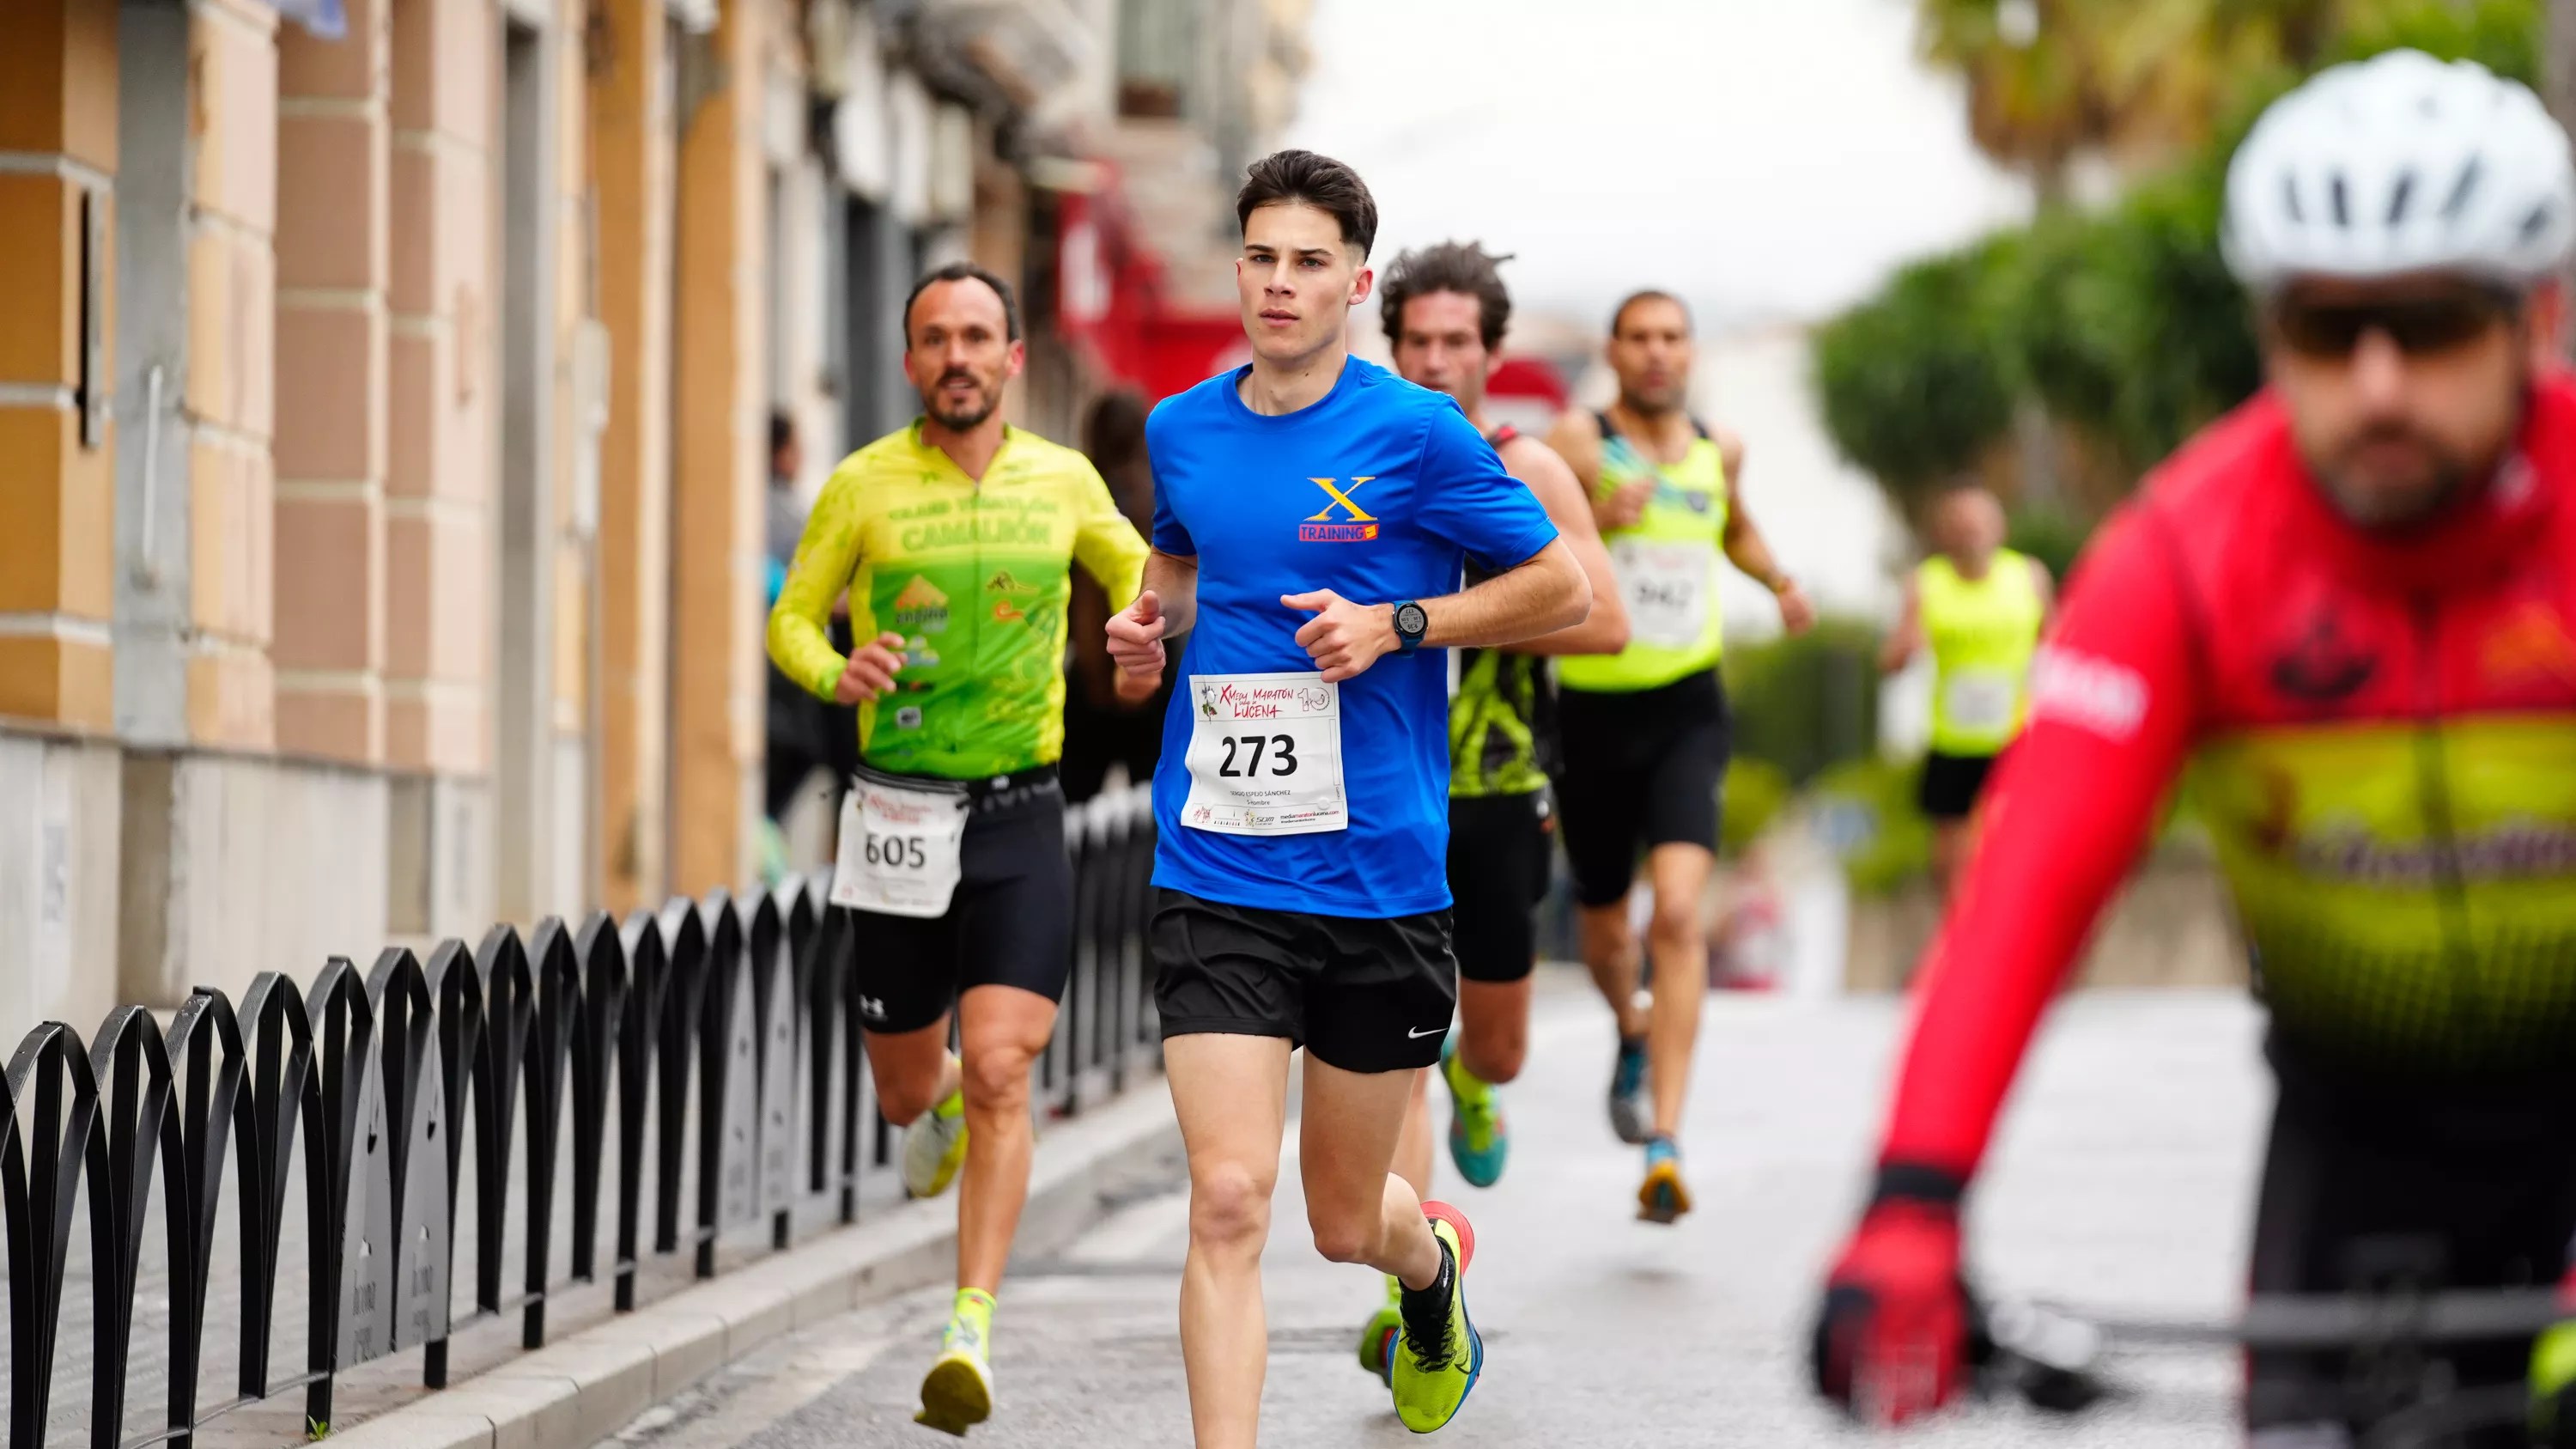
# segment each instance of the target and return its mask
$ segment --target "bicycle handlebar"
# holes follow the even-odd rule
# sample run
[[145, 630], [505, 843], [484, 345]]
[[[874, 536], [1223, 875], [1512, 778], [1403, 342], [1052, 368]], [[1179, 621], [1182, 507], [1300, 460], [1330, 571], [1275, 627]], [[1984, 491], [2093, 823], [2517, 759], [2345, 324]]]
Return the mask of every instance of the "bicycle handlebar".
[[2238, 1346], [2261, 1349], [2325, 1349], [2392, 1343], [2447, 1343], [2532, 1336], [2576, 1314], [2551, 1288], [2531, 1288], [2382, 1296], [2270, 1295], [2252, 1299], [2242, 1316], [2229, 1322], [2079, 1316], [2113, 1344], [2140, 1346]]

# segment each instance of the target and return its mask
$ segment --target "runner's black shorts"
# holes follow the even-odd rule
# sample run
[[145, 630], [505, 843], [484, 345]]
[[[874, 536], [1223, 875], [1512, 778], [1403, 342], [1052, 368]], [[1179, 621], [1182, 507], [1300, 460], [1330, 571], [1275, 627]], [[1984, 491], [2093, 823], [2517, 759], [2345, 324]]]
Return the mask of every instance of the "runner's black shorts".
[[1558, 712], [1564, 764], [1557, 786], [1561, 826], [1578, 903], [1589, 908], [1613, 905], [1625, 897], [1640, 855], [1656, 846], [1683, 842], [1715, 851], [1718, 842], [1719, 792], [1731, 745], [1731, 719], [1720, 678], [1713, 669], [1655, 689], [1618, 693], [1560, 689]]
[[854, 963], [851, 972], [864, 1028], [871, 1033], [901, 1034], [937, 1024], [962, 992], [985, 984], [1017, 987], [1060, 1002], [1070, 973], [1073, 902], [1072, 869], [1064, 848], [1065, 803], [1054, 767], [1011, 775], [1001, 788], [979, 781], [974, 806], [961, 836], [961, 879], [946, 914], [936, 920], [849, 911]]
[[1521, 794], [1451, 798], [1447, 872], [1454, 903], [1453, 944], [1462, 979], [1504, 985], [1526, 979], [1534, 965], [1535, 935], [1532, 913], [1548, 891], [1553, 808], [1549, 790]]
[[2001, 755], [1972, 755], [1952, 754], [1934, 750], [1926, 755], [1918, 793], [1918, 803], [1925, 816], [1937, 821], [1955, 821], [1967, 818], [1973, 811], [1993, 768], [2000, 763]]
[[1155, 992], [1162, 1036], [1229, 1034], [1285, 1038], [1328, 1065], [1358, 1074], [1428, 1067], [1438, 1061], [1456, 1002], [1456, 965], [1451, 951], [1449, 911], [1382, 919], [1343, 917], [1232, 905], [1158, 887], [1148, 944], [1157, 973]]
[[[2256, 1295], [2549, 1287], [2565, 1273], [2576, 1223], [2576, 1102], [2565, 1084], [2452, 1101], [2390, 1091], [2360, 1092], [2284, 1070], [2264, 1167], [2249, 1280]], [[2338, 1422], [2355, 1431], [2366, 1427], [2367, 1406], [2353, 1403], [2351, 1355], [2337, 1351], [2265, 1350], [2247, 1354], [2247, 1426], [2253, 1430]], [[2438, 1349], [2463, 1390], [2519, 1383], [2530, 1368], [2531, 1340], [2525, 1336]], [[2522, 1446], [2519, 1426], [2493, 1437], [2451, 1442]]]

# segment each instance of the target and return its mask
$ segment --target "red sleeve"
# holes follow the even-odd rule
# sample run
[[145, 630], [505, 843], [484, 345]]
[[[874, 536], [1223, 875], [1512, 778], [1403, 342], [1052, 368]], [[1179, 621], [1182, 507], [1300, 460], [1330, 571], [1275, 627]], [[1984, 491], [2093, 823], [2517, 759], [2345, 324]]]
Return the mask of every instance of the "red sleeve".
[[2188, 748], [2197, 711], [2196, 621], [2168, 524], [2137, 507], [2108, 525], [2068, 588], [2062, 614], [2033, 668], [2031, 723], [1998, 770], [1975, 858], [1918, 975], [1917, 1007], [1881, 1158], [1882, 1166], [1934, 1168], [1962, 1185], [1974, 1172], [2039, 1017], [2158, 817], [2158, 807]]

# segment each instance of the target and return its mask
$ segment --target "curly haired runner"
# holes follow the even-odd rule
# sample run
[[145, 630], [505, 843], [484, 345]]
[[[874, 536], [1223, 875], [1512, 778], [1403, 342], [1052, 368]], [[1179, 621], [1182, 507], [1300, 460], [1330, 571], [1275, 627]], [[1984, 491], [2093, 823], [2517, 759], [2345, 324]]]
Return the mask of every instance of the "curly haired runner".
[[[1397, 371], [1410, 383], [1449, 395], [1541, 505], [1583, 567], [1594, 592], [1591, 614], [1578, 626], [1504, 647], [1458, 651], [1449, 716], [1450, 751], [1448, 880], [1455, 902], [1454, 944], [1459, 968], [1459, 1024], [1436, 1069], [1452, 1099], [1449, 1153], [1461, 1177], [1476, 1187], [1494, 1186], [1506, 1167], [1511, 1141], [1497, 1088], [1518, 1076], [1526, 1053], [1535, 949], [1533, 910], [1546, 892], [1555, 825], [1550, 774], [1557, 766], [1555, 687], [1547, 656], [1618, 651], [1627, 642], [1627, 615], [1580, 484], [1553, 450], [1507, 425], [1490, 426], [1484, 412], [1486, 383], [1501, 357], [1512, 306], [1495, 258], [1475, 243], [1448, 242], [1400, 255], [1378, 290]], [[1395, 1168], [1419, 1193], [1429, 1195], [1433, 1158], [1427, 1071], [1417, 1076]], [[1385, 1302], [1363, 1328], [1358, 1357], [1364, 1370], [1384, 1375], [1400, 1322], [1400, 1286], [1390, 1278]], [[1485, 576], [1471, 561], [1469, 580]]]

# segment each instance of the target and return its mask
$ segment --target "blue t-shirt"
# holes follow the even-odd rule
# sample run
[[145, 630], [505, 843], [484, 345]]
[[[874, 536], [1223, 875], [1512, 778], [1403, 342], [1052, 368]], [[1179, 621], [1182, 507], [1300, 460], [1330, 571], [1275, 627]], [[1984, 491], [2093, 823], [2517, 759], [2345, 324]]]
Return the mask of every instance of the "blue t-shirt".
[[1316, 615], [1280, 604], [1280, 597], [1327, 589], [1362, 605], [1432, 598], [1458, 592], [1466, 556], [1500, 569], [1525, 563], [1558, 535], [1535, 496], [1512, 476], [1447, 395], [1419, 388], [1368, 362], [1351, 357], [1325, 399], [1285, 417], [1255, 414], [1237, 394], [1245, 369], [1220, 375], [1158, 405], [1146, 428], [1157, 493], [1152, 542], [1163, 553], [1197, 557], [1196, 620], [1182, 653], [1153, 791], [1159, 833], [1154, 883], [1210, 900], [1257, 908], [1383, 919], [1447, 909], [1448, 747], [1445, 650], [1386, 655], [1338, 688], [1347, 828], [1296, 835], [1239, 835], [1188, 827], [1181, 820], [1192, 784], [1185, 761], [1195, 720], [1188, 676], [1312, 672], [1318, 668], [1293, 635]]

